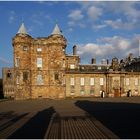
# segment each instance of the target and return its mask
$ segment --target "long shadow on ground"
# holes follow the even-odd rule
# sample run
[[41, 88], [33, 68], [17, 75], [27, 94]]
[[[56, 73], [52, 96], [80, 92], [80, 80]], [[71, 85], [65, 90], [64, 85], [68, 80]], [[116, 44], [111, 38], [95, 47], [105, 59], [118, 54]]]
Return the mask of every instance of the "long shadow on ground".
[[98, 102], [85, 100], [83, 101], [78, 100], [75, 104], [79, 107], [87, 112], [93, 116], [108, 128], [117, 135], [121, 138], [140, 138], [140, 104], [130, 103], [122, 103], [104, 102]]
[[[28, 113], [24, 113], [20, 115], [15, 114], [13, 111], [8, 111], [10, 112], [4, 112], [0, 113], [0, 133], [3, 129], [4, 130], [9, 127], [11, 126], [18, 121], [27, 115], [28, 115]], [[9, 119], [9, 121], [3, 123], [3, 119]]]
[[20, 128], [14, 133], [10, 136], [7, 138], [12, 139], [43, 139], [49, 124], [50, 120], [51, 117], [54, 112], [55, 112], [53, 108], [51, 107], [49, 108], [44, 110], [40, 112], [39, 112], [33, 117], [24, 125]]

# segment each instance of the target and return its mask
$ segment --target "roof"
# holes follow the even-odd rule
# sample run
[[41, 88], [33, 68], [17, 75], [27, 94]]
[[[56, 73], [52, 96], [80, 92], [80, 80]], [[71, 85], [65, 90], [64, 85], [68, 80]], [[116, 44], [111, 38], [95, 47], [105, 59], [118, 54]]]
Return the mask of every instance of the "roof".
[[57, 24], [56, 24], [53, 30], [52, 35], [62, 35], [61, 31], [58, 26]]
[[17, 33], [20, 34], [27, 34], [26, 27], [25, 29], [24, 23], [22, 23]]

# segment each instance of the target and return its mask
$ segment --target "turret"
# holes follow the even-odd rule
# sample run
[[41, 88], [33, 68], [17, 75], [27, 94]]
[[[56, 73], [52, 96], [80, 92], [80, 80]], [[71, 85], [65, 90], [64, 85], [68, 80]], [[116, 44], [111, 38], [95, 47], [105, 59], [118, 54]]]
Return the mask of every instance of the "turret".
[[26, 27], [25, 29], [24, 23], [22, 23], [17, 33], [18, 34], [27, 34]]
[[53, 30], [52, 35], [62, 35], [62, 32], [59, 28], [57, 24], [56, 24]]
[[29, 35], [28, 34], [25, 27], [24, 23], [22, 23], [16, 35], [13, 39], [13, 46], [14, 46], [19, 43], [22, 44], [29, 43], [30, 44], [32, 37]]
[[23, 89], [22, 92], [22, 96], [18, 97], [19, 93], [18, 94], [19, 90], [15, 91], [15, 95], [18, 100], [18, 98], [22, 98], [26, 97], [29, 98], [29, 92], [31, 91], [27, 91], [25, 86], [29, 86], [30, 84], [30, 77], [31, 61], [31, 49], [32, 41], [32, 37], [29, 35], [28, 34], [24, 25], [24, 23], [22, 23], [16, 35], [13, 39], [13, 43], [14, 55], [14, 62], [15, 82], [16, 85]]
[[67, 42], [66, 38], [63, 36], [62, 32], [59, 27], [58, 24], [56, 24], [51, 34], [48, 38], [48, 44], [56, 44], [62, 47], [63, 50], [66, 48]]
[[[24, 23], [22, 23], [16, 35], [13, 39], [12, 42], [14, 50], [14, 66], [16, 67], [20, 67], [21, 65], [21, 69], [23, 67], [25, 68], [25, 67], [24, 63], [22, 67], [22, 65], [20, 62], [21, 62], [21, 60], [25, 61], [25, 60], [29, 61], [30, 50], [31, 48], [32, 38], [31, 36], [27, 34], [26, 27], [25, 29]], [[26, 61], [25, 63], [27, 63]]]

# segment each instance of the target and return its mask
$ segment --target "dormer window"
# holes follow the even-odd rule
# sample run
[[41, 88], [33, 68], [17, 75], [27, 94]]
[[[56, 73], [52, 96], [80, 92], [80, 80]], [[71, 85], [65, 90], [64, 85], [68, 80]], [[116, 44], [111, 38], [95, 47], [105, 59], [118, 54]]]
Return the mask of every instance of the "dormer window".
[[101, 70], [102, 69], [100, 65], [98, 68], [98, 70]]
[[70, 64], [70, 69], [75, 69], [75, 65], [74, 64]]

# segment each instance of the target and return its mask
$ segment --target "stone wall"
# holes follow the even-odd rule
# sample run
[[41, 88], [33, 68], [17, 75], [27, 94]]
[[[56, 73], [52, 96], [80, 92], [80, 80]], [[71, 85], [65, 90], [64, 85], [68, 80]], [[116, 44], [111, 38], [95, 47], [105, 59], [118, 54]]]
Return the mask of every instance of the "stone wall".
[[[57, 35], [53, 35], [46, 38], [38, 38], [34, 39], [27, 35], [23, 35], [17, 34], [13, 40], [14, 54], [14, 70], [15, 74], [14, 78], [15, 84], [15, 98], [17, 99], [44, 98], [64, 98], [65, 96], [65, 87], [63, 84], [65, 73], [65, 63], [66, 59], [65, 54], [66, 40], [63, 36]], [[18, 67], [16, 58], [20, 58], [19, 62]]]
[[14, 69], [12, 68], [3, 68], [2, 70], [2, 74], [3, 80], [2, 78], [3, 87], [3, 91], [4, 97], [9, 98], [14, 98], [15, 87], [14, 86]]
[[[94, 74], [83, 74], [78, 73], [74, 74], [75, 73], [71, 74], [66, 74], [66, 97], [73, 96], [77, 97], [80, 96], [87, 97], [85, 96], [89, 96], [100, 97], [101, 96], [100, 91], [106, 91], [106, 79], [105, 75], [100, 73], [101, 74], [92, 73]], [[90, 82], [90, 78], [94, 78], [94, 85], [91, 85]], [[71, 82], [70, 79], [73, 78], [74, 78], [74, 86], [72, 86], [70, 82]], [[84, 78], [84, 85], [81, 85], [81, 78]], [[100, 86], [100, 78], [103, 78], [103, 85], [101, 84]], [[85, 92], [82, 92], [83, 91]]]
[[[66, 76], [66, 97], [85, 97], [89, 96], [96, 97], [101, 97], [101, 91], [105, 91], [105, 95], [108, 97], [118, 97], [127, 96], [129, 90], [131, 90], [131, 95], [134, 96], [139, 96], [140, 94], [140, 75], [137, 73], [117, 73], [113, 72], [115, 73], [91, 73], [93, 74], [85, 73], [67, 73]], [[81, 86], [80, 83], [80, 79], [83, 78], [84, 78], [85, 83], [84, 86]], [[90, 78], [94, 78], [94, 85], [90, 85]], [[74, 78], [74, 85], [71, 85], [71, 78]], [[101, 85], [101, 78], [103, 78], [103, 85]], [[84, 91], [84, 93], [82, 95], [81, 92], [82, 88]], [[129, 84], [128, 82], [129, 80]]]

